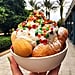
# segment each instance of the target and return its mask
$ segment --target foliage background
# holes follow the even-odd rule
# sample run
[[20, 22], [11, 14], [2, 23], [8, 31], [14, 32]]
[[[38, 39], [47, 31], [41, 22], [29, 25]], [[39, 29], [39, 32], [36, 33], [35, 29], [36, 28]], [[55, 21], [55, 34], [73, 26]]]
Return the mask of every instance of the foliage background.
[[0, 30], [3, 30], [1, 31], [5, 33], [5, 36], [7, 32], [8, 34], [10, 30], [11, 31], [12, 28], [16, 29], [18, 24], [26, 19], [29, 15], [29, 11], [25, 9], [26, 5], [26, 2], [23, 0], [0, 0]]

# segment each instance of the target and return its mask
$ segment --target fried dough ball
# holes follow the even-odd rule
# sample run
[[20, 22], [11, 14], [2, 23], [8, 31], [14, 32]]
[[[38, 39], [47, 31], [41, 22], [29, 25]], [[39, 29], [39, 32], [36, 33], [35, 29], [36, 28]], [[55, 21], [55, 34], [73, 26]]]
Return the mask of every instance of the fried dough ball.
[[40, 44], [34, 48], [32, 55], [32, 56], [36, 57], [40, 57], [52, 55], [57, 53], [61, 51], [63, 47], [63, 46], [60, 41], [61, 40], [55, 39], [56, 40], [52, 43], [46, 44], [47, 45], [41, 44]]
[[34, 57], [39, 57], [48, 56], [56, 53], [60, 51], [58, 50], [59, 51], [55, 50], [59, 48], [59, 46], [55, 47], [54, 46], [53, 44], [48, 45], [50, 44], [44, 45], [45, 44], [40, 44], [34, 48], [32, 55]]
[[65, 42], [68, 36], [68, 30], [66, 28], [62, 27], [60, 27], [58, 31], [58, 39], [62, 41], [63, 41], [63, 44]]
[[31, 55], [32, 53], [32, 46], [29, 42], [22, 38], [19, 38], [15, 39], [15, 40], [12, 45], [13, 47], [14, 53], [21, 56], [25, 57]]

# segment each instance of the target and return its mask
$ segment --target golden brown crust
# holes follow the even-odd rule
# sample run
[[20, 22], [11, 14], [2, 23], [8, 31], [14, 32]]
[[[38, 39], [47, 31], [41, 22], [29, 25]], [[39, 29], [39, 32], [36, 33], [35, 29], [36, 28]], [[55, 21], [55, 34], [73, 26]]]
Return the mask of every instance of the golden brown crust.
[[61, 45], [57, 43], [59, 42], [54, 42], [56, 43], [51, 43], [46, 45], [42, 44], [40, 44], [34, 48], [32, 55], [34, 57], [39, 57], [42, 56], [40, 57], [52, 55], [59, 52], [61, 49]]
[[58, 39], [64, 42], [65, 42], [68, 36], [68, 30], [66, 28], [62, 27], [60, 27], [58, 31]]
[[40, 44], [34, 48], [32, 55], [34, 57], [39, 57], [48, 56], [51, 52], [50, 53], [50, 48], [48, 44], [46, 44], [48, 45]]
[[16, 37], [16, 31], [14, 31], [13, 33], [12, 31], [11, 38], [11, 42], [13, 43], [15, 41]]
[[14, 54], [15, 52], [16, 54], [24, 57], [28, 56], [32, 54], [32, 46], [29, 42], [24, 39], [20, 38], [17, 38], [13, 43], [12, 45], [14, 50]]

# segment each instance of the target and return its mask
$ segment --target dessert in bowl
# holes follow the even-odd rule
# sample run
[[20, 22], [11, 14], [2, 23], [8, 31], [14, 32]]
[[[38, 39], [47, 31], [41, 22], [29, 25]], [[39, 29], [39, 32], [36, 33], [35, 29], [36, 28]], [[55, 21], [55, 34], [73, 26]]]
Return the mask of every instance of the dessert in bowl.
[[17, 30], [12, 33], [11, 38], [12, 44], [12, 48], [10, 49], [13, 56], [18, 64], [24, 68], [30, 71], [35, 72], [43, 72], [54, 69], [56, 67], [60, 64], [61, 64], [61, 63], [65, 56], [68, 48], [68, 46], [66, 42], [66, 40], [68, 36], [68, 30], [66, 28], [62, 27], [58, 28], [57, 24], [56, 22], [51, 20], [47, 20], [42, 12], [38, 11], [40, 12], [36, 11], [33, 11], [26, 21], [20, 23], [18, 26]]
[[68, 44], [66, 41], [66, 45], [65, 49], [60, 52], [53, 55], [42, 57], [22, 57], [16, 54], [11, 50], [11, 52], [16, 61], [20, 66], [29, 71], [34, 72], [45, 72], [49, 70], [51, 70], [60, 65], [64, 58], [68, 49]]

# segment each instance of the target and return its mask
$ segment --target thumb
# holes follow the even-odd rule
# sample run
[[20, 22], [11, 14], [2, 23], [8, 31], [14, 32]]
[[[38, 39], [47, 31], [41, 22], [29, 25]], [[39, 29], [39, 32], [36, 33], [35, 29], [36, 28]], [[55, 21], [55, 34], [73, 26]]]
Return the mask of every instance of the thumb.
[[59, 66], [49, 72], [48, 75], [58, 75], [59, 70], [60, 68], [60, 64]]
[[8, 56], [9, 62], [10, 60], [10, 64], [11, 70], [13, 75], [23, 75], [18, 65], [14, 59], [13, 56]]

